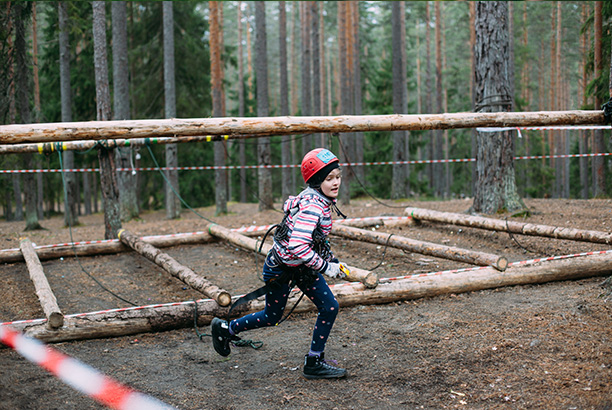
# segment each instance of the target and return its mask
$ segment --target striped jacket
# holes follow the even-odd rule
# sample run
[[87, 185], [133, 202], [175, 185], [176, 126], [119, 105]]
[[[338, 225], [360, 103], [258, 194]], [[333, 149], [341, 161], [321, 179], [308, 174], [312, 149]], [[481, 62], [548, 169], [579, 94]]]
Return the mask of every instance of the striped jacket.
[[[327, 268], [329, 262], [325, 260], [313, 250], [313, 231], [318, 227], [326, 238], [332, 230], [331, 206], [335, 201], [328, 198], [321, 193], [311, 188], [307, 188], [298, 195], [289, 197], [283, 205], [283, 210], [289, 214], [286, 221], [288, 230], [287, 239], [274, 240], [274, 249], [285, 265], [293, 266], [305, 265], [314, 270], [324, 272]], [[330, 253], [329, 260], [334, 257]]]

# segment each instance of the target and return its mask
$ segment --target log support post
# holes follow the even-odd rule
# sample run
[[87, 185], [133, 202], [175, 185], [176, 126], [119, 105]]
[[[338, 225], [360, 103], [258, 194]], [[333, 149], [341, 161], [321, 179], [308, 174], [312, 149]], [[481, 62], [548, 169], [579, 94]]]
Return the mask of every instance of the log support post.
[[145, 242], [135, 235], [125, 230], [121, 230], [118, 234], [119, 240], [159, 266], [188, 285], [214, 300], [221, 306], [228, 306], [231, 302], [231, 297], [229, 293], [213, 284], [204, 278], [198, 275], [189, 268], [181, 264], [167, 254], [161, 251], [155, 247]]
[[64, 322], [64, 316], [59, 307], [55, 296], [44, 273], [42, 265], [34, 249], [32, 242], [27, 238], [21, 238], [20, 243], [20, 248], [26, 263], [30, 277], [35, 287], [36, 293], [39, 299], [46, 317], [49, 328], [57, 329], [62, 326]]

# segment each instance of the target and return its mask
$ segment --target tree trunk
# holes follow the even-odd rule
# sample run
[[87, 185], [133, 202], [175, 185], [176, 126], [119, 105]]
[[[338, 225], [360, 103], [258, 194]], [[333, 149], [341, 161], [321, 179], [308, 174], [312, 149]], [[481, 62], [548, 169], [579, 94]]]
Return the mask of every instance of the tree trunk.
[[[312, 108], [311, 93], [312, 89], [311, 82], [311, 67], [312, 63], [311, 50], [310, 23], [310, 1], [300, 1], [301, 30], [301, 116], [307, 116], [312, 115]], [[305, 135], [302, 140], [302, 155], [313, 149], [312, 135]]]
[[[66, 2], [58, 2], [59, 26], [59, 52], [60, 74], [61, 117], [62, 122], [72, 122], [72, 109], [70, 67], [70, 55], [69, 32], [68, 24], [69, 20]], [[76, 196], [76, 173], [67, 171], [64, 175], [66, 193], [64, 200], [64, 222], [65, 226], [75, 226], [79, 224], [76, 208], [79, 200]], [[74, 169], [74, 152], [65, 150], [61, 154], [63, 158], [63, 165], [64, 169]]]
[[[256, 32], [256, 64], [257, 98], [257, 114], [260, 118], [268, 116], [269, 109], [268, 98], [268, 88], [266, 30], [265, 1], [255, 1], [255, 8]], [[273, 209], [272, 177], [270, 168], [258, 168], [259, 210]], [[263, 166], [271, 165], [271, 150], [269, 138], [260, 138], [257, 145], [258, 161], [258, 165]]]
[[[279, 1], [279, 58], [280, 80], [279, 89], [280, 87], [280, 116], [289, 116], [289, 110], [287, 52], [287, 35], [286, 12], [286, 1]], [[295, 190], [291, 183], [293, 170], [287, 166], [282, 169], [282, 198], [284, 199], [293, 194]], [[291, 136], [282, 136], [281, 144], [281, 161], [283, 165], [288, 165], [292, 163], [291, 152]]]
[[[586, 86], [588, 82], [587, 65], [588, 59], [587, 38], [587, 34], [585, 31], [581, 36], [580, 42], [582, 78], [582, 82], [579, 86], [579, 91], [582, 97], [581, 102], [584, 108], [587, 104], [587, 97]], [[589, 199], [589, 183], [588, 160], [587, 156], [581, 156], [579, 160], [580, 177], [581, 185], [581, 195], [582, 199]], [[579, 138], [579, 154], [583, 155], [588, 153], [588, 131], [581, 131]], [[588, 17], [588, 6], [584, 1], [582, 4], [581, 23], [583, 27]]]
[[[164, 64], [164, 98], [165, 114], [166, 118], [176, 118], [176, 97], [175, 74], [174, 37], [174, 29], [173, 6], [172, 1], [164, 1], [162, 6], [163, 10], [163, 42]], [[166, 169], [165, 194], [166, 219], [179, 219], [181, 207], [178, 197], [180, 190], [178, 176], [178, 170], [174, 169]], [[165, 147], [165, 160], [167, 168], [174, 168], [178, 167], [178, 147], [174, 144], [170, 144]]]
[[[405, 19], [405, 1], [391, 2], [392, 36], [392, 97], [393, 111], [399, 114], [403, 114], [407, 113], [407, 100], [406, 96], [407, 92], [406, 76], [405, 43], [406, 34], [404, 21]], [[392, 133], [393, 145], [393, 162], [397, 162], [392, 166], [392, 178], [391, 195], [393, 199], [396, 199], [405, 197], [405, 190], [407, 165], [396, 163], [402, 161], [406, 161], [408, 157], [405, 151], [405, 145], [406, 131], [395, 131]]]
[[[15, 73], [16, 103], [17, 109], [21, 123], [31, 123], [31, 111], [29, 101], [30, 96], [29, 77], [29, 67], [27, 61], [26, 31], [25, 22], [30, 20], [31, 8], [31, 3], [16, 3], [13, 10], [15, 25]], [[37, 187], [34, 173], [25, 173], [23, 177], [24, 187], [25, 217], [26, 226], [25, 231], [32, 230], [42, 229], [39, 223], [37, 205]], [[32, 154], [24, 154], [21, 159], [22, 169], [28, 170], [33, 168], [33, 161]]]
[[[128, 59], [126, 1], [113, 1], [111, 6], [112, 18], [113, 86], [114, 111], [113, 120], [125, 120], [130, 118], [129, 66]], [[118, 171], [117, 180], [120, 197], [120, 214], [123, 221], [127, 221], [138, 217], [139, 213], [136, 187], [137, 183], [136, 170], [132, 171]], [[118, 168], [127, 169], [132, 168], [132, 147], [116, 149], [116, 163]]]
[[[92, 1], [93, 15], [94, 62], [96, 89], [97, 121], [110, 121], [111, 113], [110, 96], [108, 78], [106, 42], [106, 21], [105, 2], [101, 1]], [[114, 162], [114, 149], [102, 147], [97, 150], [100, 166], [100, 178], [104, 209], [105, 238], [109, 239], [114, 238], [121, 227], [119, 196], [116, 179], [116, 168]]]
[[64, 317], [59, 307], [55, 296], [44, 273], [43, 268], [30, 240], [23, 237], [20, 241], [20, 249], [27, 266], [30, 277], [33, 283], [38, 297], [50, 327], [56, 329], [62, 326], [64, 321]]
[[[435, 26], [435, 45], [436, 67], [436, 90], [435, 94], [436, 98], [436, 113], [442, 113], [443, 109], [442, 70], [442, 50], [441, 23], [440, 2], [434, 2]], [[433, 164], [433, 178], [434, 195], [440, 199], [445, 196], [444, 188], [445, 184], [444, 165], [441, 161]], [[443, 134], [442, 130], [436, 130], [433, 134], [433, 155], [432, 159], [440, 160], [444, 159], [443, 139]]]
[[[237, 12], [238, 38], [238, 117], [245, 117], [245, 98], [244, 75], [244, 55], [242, 40], [243, 36], [242, 19], [242, 1], [238, 1]], [[240, 197], [239, 201], [243, 203], [247, 202], [247, 171], [245, 167], [246, 165], [246, 149], [244, 141], [239, 141], [239, 163], [242, 168], [239, 170], [240, 180]]]
[[[209, 41], [210, 47], [211, 80], [213, 113], [213, 117], [223, 117], [222, 86], [222, 55], [221, 33], [222, 29], [219, 19], [219, 2], [215, 1], [209, 1], [210, 15], [209, 19], [210, 23], [210, 37]], [[216, 215], [227, 214], [227, 171], [222, 168], [226, 165], [225, 160], [226, 152], [225, 141], [214, 141], [214, 165], [219, 168], [214, 170], [215, 176], [215, 193]]]
[[[595, 78], [600, 78], [603, 72], [602, 51], [602, 17], [603, 4], [600, 0], [595, 2], [594, 19], [595, 32], [594, 41], [594, 64]], [[599, 156], [592, 157], [593, 187], [593, 197], [602, 197], [605, 193], [605, 186], [604, 175], [605, 165], [603, 157]], [[603, 130], [594, 130], [593, 146], [592, 149], [593, 153], [605, 153], [605, 148]], [[595, 93], [595, 109], [600, 109], [602, 102], [597, 94], [598, 90], [596, 88]]]
[[[311, 65], [312, 81], [311, 115], [318, 116], [322, 114], [321, 99], [322, 92], [321, 81], [322, 75], [320, 67], [321, 60], [320, 37], [320, 31], [318, 11], [318, 2], [314, 1], [308, 1], [309, 8], [310, 36], [312, 55]], [[316, 147], [321, 147], [325, 146], [323, 139], [323, 134], [312, 134], [313, 145]]]
[[[362, 96], [361, 65], [361, 61], [360, 54], [361, 50], [360, 33], [360, 16], [359, 7], [360, 3], [357, 1], [353, 1], [353, 30], [352, 34], [353, 40], [354, 57], [353, 62], [353, 93], [354, 97], [353, 112], [356, 115], [362, 115], [363, 111]], [[355, 132], [354, 137], [353, 148], [353, 162], [364, 163], [364, 146], [365, 138], [363, 132]], [[363, 183], [365, 183], [365, 166], [354, 166], [353, 171], [356, 178]], [[409, 132], [405, 132], [406, 137], [405, 142], [407, 142]], [[403, 19], [402, 22], [405, 28], [405, 22]], [[405, 166], [406, 172], [408, 172], [408, 167]], [[405, 59], [405, 47], [403, 50]], [[404, 72], [404, 79], [406, 76], [406, 72]]]
[[[508, 16], [507, 2], [481, 1], [476, 4], [476, 57], [476, 111], [488, 112], [510, 111], [512, 107], [512, 98], [508, 72], [513, 69], [509, 65]], [[513, 211], [526, 208], [517, 192], [514, 169], [514, 139], [509, 131], [490, 134], [478, 133], [477, 172], [478, 177], [473, 205], [474, 211], [490, 214], [506, 211]]]

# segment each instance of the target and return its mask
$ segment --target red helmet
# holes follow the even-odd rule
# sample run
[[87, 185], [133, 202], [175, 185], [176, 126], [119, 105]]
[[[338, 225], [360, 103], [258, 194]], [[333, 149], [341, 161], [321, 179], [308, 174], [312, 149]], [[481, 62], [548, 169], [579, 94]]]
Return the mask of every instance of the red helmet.
[[323, 168], [335, 162], [339, 162], [338, 158], [330, 151], [324, 148], [317, 148], [307, 153], [304, 157], [301, 164], [301, 172], [304, 180], [307, 184], [310, 178]]

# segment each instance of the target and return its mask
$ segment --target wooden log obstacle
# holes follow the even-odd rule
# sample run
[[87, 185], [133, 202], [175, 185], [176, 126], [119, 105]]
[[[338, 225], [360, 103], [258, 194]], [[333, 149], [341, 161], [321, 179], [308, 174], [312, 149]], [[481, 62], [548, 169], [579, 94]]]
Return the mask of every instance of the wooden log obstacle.
[[201, 276], [197, 275], [193, 270], [183, 265], [167, 254], [161, 251], [157, 248], [145, 242], [135, 235], [123, 229], [118, 232], [118, 239], [123, 243], [127, 245], [137, 252], [161, 267], [169, 273], [193, 288], [199, 291], [208, 297], [214, 300], [221, 306], [229, 306], [231, 302], [231, 297], [229, 293], [215, 285]]
[[606, 244], [612, 244], [612, 233], [596, 231], [544, 225], [524, 223], [513, 221], [507, 221], [491, 218], [454, 213], [436, 211], [432, 210], [407, 207], [404, 213], [410, 216], [416, 221], [424, 220], [429, 221], [477, 228], [496, 231], [513, 233], [526, 235], [548, 237], [552, 238]]
[[[571, 258], [554, 258], [510, 263], [506, 271], [501, 272], [491, 267], [479, 267], [458, 273], [451, 271], [411, 275], [395, 279], [391, 278], [384, 280], [374, 289], [368, 289], [361, 283], [342, 283], [329, 286], [342, 307], [364, 304], [380, 304], [448, 294], [455, 294], [507, 286], [542, 283], [609, 275], [612, 271], [612, 250], [571, 256]], [[22, 330], [31, 336], [47, 342], [58, 342], [103, 337], [112, 337], [147, 332], [159, 331], [194, 326], [194, 308], [197, 303], [198, 319], [198, 326], [208, 325], [213, 317], [225, 317], [228, 309], [219, 306], [213, 299], [199, 301], [113, 310], [106, 312], [93, 312], [89, 314], [79, 314], [77, 319], [67, 316], [63, 328], [52, 330], [43, 324], [19, 323], [10, 326]], [[264, 301], [255, 299], [238, 308], [234, 315], [241, 315], [263, 309]], [[295, 312], [304, 312], [314, 309], [313, 304], [303, 300], [296, 308]], [[293, 292], [288, 303], [295, 303], [299, 297], [298, 292]]]
[[334, 225], [332, 229], [332, 234], [356, 240], [385, 245], [413, 252], [466, 263], [483, 266], [491, 266], [500, 271], [504, 271], [508, 265], [507, 257], [464, 249], [415, 240], [402, 236], [379, 232], [375, 232], [346, 226]]
[[20, 249], [22, 253], [28, 269], [30, 277], [35, 287], [36, 293], [42, 306], [44, 312], [47, 319], [48, 326], [54, 329], [61, 327], [64, 322], [64, 316], [60, 309], [55, 296], [44, 273], [42, 265], [36, 254], [31, 241], [27, 238], [20, 238]]

